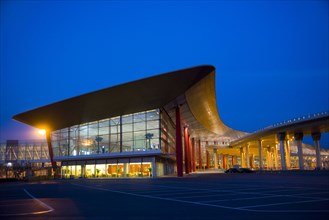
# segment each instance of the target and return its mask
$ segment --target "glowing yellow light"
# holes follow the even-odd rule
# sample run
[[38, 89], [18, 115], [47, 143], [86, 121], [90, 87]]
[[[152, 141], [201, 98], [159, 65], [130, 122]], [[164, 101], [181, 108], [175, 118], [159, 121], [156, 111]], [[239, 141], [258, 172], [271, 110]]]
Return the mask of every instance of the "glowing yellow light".
[[46, 134], [46, 130], [44, 129], [39, 129], [38, 133], [41, 135], [45, 135]]

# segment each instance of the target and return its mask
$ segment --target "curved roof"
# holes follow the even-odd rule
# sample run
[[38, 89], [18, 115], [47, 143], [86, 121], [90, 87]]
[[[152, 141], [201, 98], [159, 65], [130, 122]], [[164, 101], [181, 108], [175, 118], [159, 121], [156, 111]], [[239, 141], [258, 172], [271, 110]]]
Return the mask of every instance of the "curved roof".
[[41, 107], [15, 115], [13, 119], [30, 125], [39, 128], [45, 128], [50, 131], [74, 125], [116, 116], [157, 108], [163, 106], [185, 92], [190, 87], [215, 69], [213, 66], [205, 65], [171, 72], [107, 88], [93, 92], [71, 98]]
[[[187, 113], [185, 118], [190, 118], [189, 123], [194, 124], [195, 129], [202, 131], [206, 130], [208, 134], [221, 135], [232, 135], [236, 138], [240, 137], [246, 133], [233, 130], [225, 125], [221, 120], [218, 114], [216, 102], [215, 89], [215, 67], [208, 65], [204, 65], [171, 72], [107, 88], [68, 99], [51, 104], [16, 115], [12, 118], [38, 128], [44, 128], [51, 131], [101, 119], [163, 107], [169, 104], [175, 105], [185, 103], [185, 108]], [[182, 97], [183, 101], [178, 100]]]
[[223, 136], [229, 137], [235, 139], [240, 138], [246, 134], [245, 132], [241, 132], [230, 128], [224, 124], [219, 116], [216, 101], [216, 96], [215, 75], [215, 71], [212, 72], [199, 81], [189, 89], [185, 93], [186, 100], [188, 104], [189, 108], [191, 112], [198, 122], [200, 122], [207, 130], [212, 132], [218, 135]]

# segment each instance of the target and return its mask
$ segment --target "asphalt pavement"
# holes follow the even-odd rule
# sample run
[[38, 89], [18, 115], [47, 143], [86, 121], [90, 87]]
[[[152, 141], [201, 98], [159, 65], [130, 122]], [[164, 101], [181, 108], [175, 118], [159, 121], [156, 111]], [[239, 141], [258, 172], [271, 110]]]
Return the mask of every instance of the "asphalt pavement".
[[140, 179], [93, 179], [57, 180], [25, 183], [21, 182], [0, 184], [0, 219], [150, 219], [154, 220], [171, 219], [221, 219], [225, 218], [234, 219], [301, 219], [311, 219], [315, 218], [326, 219], [329, 214], [329, 172], [308, 172], [262, 173], [240, 174], [194, 174], [181, 178], [172, 177], [168, 178]]

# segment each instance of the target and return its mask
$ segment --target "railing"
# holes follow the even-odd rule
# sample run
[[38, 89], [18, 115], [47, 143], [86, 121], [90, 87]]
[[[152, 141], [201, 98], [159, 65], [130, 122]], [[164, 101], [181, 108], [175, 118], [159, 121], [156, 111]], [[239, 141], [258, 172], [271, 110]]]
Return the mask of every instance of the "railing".
[[327, 117], [329, 114], [329, 112], [328, 111], [324, 111], [326, 112], [322, 112], [313, 114], [308, 114], [308, 115], [295, 118], [289, 120], [285, 120], [285, 121], [273, 124], [263, 128], [257, 130], [241, 138], [244, 138], [250, 136], [254, 134], [262, 131], [267, 130], [274, 128], [283, 126], [296, 123], [315, 119], [320, 118]]
[[284, 125], [291, 124], [298, 122], [306, 121], [318, 118], [322, 118], [328, 116], [328, 112], [319, 112], [321, 113], [311, 114], [306, 115], [308, 116], [304, 116], [296, 118], [295, 118], [285, 121], [278, 123], [272, 125], [272, 127], [279, 127]]

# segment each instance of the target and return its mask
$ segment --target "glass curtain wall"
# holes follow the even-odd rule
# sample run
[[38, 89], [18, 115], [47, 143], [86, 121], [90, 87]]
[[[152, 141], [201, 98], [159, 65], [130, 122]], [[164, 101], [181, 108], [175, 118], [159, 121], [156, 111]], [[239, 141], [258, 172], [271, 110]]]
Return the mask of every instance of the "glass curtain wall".
[[[105, 178], [113, 177], [115, 178], [120, 177], [152, 177], [152, 162], [128, 162], [126, 163], [121, 163], [91, 164], [85, 165], [85, 172], [84, 177], [89, 178], [107, 177]], [[61, 167], [62, 177], [67, 178], [76, 178], [82, 176], [82, 165], [65, 165]], [[164, 174], [161, 172], [157, 175], [161, 176]]]
[[[160, 150], [160, 112], [158, 108], [154, 110], [146, 111], [106, 119], [83, 124], [77, 125], [52, 132], [51, 135], [52, 145], [55, 156], [68, 156], [87, 155], [111, 153], [122, 152], [147, 151], [152, 150]], [[169, 126], [165, 128], [169, 131]]]
[[170, 117], [165, 110], [162, 110], [161, 113], [161, 149], [162, 153], [167, 154], [175, 154], [176, 152], [176, 145], [175, 141], [176, 133], [175, 125]]

